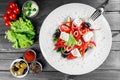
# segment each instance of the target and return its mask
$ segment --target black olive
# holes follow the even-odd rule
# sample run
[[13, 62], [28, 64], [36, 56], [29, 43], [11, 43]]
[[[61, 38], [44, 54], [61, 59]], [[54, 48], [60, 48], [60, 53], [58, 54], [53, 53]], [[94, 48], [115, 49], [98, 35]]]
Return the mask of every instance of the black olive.
[[23, 74], [25, 74], [27, 72], [27, 68], [25, 69], [24, 70]]
[[25, 62], [21, 60], [19, 63], [21, 63], [19, 64], [25, 63]]
[[61, 53], [62, 57], [66, 58], [68, 56], [69, 52], [65, 51], [64, 53]]
[[14, 66], [14, 71], [18, 71], [18, 68]]
[[58, 28], [55, 33], [54, 32], [53, 37], [58, 38], [60, 35], [61, 32]]
[[89, 48], [85, 49], [85, 52], [89, 51], [88, 50], [88, 49]]
[[83, 25], [84, 29], [86, 26], [87, 28], [91, 27], [91, 24], [89, 22], [85, 22], [84, 27]]

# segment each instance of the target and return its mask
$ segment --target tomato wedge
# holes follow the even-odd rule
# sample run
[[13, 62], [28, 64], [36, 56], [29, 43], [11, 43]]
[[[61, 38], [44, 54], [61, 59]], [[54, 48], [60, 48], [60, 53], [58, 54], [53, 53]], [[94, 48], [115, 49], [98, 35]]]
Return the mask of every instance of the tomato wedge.
[[71, 33], [70, 32], [70, 28], [65, 25], [61, 25], [59, 28], [61, 32]]
[[73, 56], [72, 53], [70, 53], [67, 58], [69, 60], [77, 58], [77, 56]]

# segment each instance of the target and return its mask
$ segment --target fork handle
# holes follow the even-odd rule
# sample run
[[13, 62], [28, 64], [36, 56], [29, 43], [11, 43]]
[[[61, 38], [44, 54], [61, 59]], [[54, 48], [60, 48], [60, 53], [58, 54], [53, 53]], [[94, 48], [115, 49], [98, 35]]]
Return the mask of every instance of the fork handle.
[[102, 13], [104, 12], [104, 9], [107, 4], [108, 4], [109, 0], [106, 0], [105, 2], [100, 5], [97, 9], [98, 10]]
[[106, 0], [105, 2], [101, 4], [98, 8], [103, 8], [104, 9], [107, 4], [108, 4], [109, 0]]

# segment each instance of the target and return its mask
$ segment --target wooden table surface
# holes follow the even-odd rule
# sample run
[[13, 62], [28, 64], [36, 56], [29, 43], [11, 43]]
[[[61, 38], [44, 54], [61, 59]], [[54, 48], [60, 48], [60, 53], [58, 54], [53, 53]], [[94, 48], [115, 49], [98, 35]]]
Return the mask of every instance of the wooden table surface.
[[[39, 44], [39, 40], [38, 35], [39, 37], [39, 31], [42, 23], [48, 14], [57, 7], [58, 7], [64, 4], [69, 3], [75, 2], [87, 4], [96, 8], [98, 6], [106, 0], [37, 0], [35, 1], [39, 4], [40, 10], [38, 16], [35, 17], [32, 21], [35, 26], [35, 27], [37, 34], [35, 42], [35, 44], [28, 48], [32, 48], [36, 49], [36, 50], [39, 55], [39, 60], [44, 64], [44, 68], [42, 73], [37, 75], [33, 74], [29, 74], [25, 77], [21, 79], [17, 79], [13, 77], [9, 71], [9, 67], [12, 61], [22, 56], [26, 49], [14, 49], [10, 46], [13, 44], [7, 41], [9, 40], [4, 39], [5, 31], [9, 30], [8, 29], [4, 24], [3, 18], [2, 17], [5, 12], [9, 2], [14, 0], [0, 0], [0, 80], [120, 80], [120, 0], [110, 0], [108, 5], [106, 7], [104, 15], [108, 21], [110, 25], [110, 27], [112, 31], [112, 47], [109, 55], [105, 62], [97, 69], [90, 73], [84, 75], [76, 76], [64, 74], [60, 72], [59, 72], [50, 66], [45, 60], [40, 51]], [[17, 2], [20, 6], [27, 0], [17, 0]]]

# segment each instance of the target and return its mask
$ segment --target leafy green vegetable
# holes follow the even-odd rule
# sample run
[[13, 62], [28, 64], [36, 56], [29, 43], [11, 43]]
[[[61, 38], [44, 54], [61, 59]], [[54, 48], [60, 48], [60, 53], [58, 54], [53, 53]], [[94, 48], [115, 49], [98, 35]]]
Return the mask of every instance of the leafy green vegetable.
[[27, 2], [25, 5], [25, 7], [31, 7], [32, 6], [32, 2]]
[[57, 52], [64, 52], [65, 51], [64, 48], [59, 48], [58, 47]]
[[87, 48], [92, 49], [93, 49], [93, 46], [90, 46]]
[[36, 11], [36, 8], [34, 8], [33, 11]]
[[33, 38], [35, 38], [35, 33], [34, 28], [30, 20], [29, 20], [25, 18], [24, 19], [20, 17], [19, 19], [13, 22], [11, 22], [11, 29], [6, 32], [5, 39], [6, 37], [9, 41], [14, 43], [13, 46], [15, 48], [25, 48], [32, 45], [34, 42]]
[[6, 37], [8, 40], [12, 42], [16, 42], [17, 41], [16, 36], [16, 35], [12, 30], [8, 30], [6, 33], [5, 39]]
[[53, 38], [53, 42], [57, 42], [58, 38], [54, 37]]
[[71, 34], [73, 33], [70, 33], [68, 41], [65, 43], [67, 46], [72, 46], [78, 43], [75, 39], [73, 35]]

